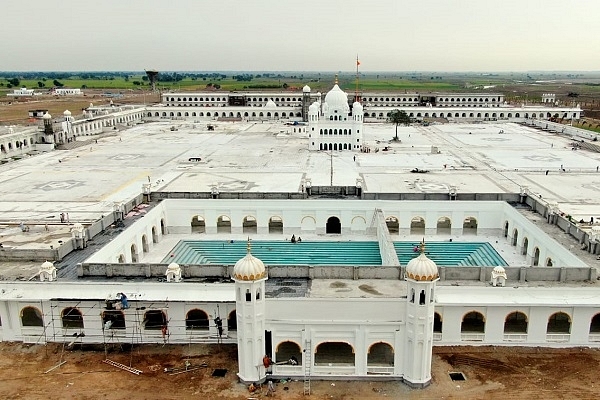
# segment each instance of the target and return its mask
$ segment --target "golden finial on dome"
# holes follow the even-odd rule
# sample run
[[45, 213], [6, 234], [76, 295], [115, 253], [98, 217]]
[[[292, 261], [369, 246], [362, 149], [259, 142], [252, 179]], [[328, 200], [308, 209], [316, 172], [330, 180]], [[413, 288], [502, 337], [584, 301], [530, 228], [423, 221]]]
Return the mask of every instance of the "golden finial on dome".
[[420, 244], [420, 251], [423, 255], [425, 252], [425, 242], [423, 237], [422, 240]]
[[247, 253], [251, 253], [251, 241], [249, 237], [248, 236], [247, 243]]
[[337, 85], [339, 83], [338, 80], [338, 74], [335, 74], [335, 82], [333, 82]]

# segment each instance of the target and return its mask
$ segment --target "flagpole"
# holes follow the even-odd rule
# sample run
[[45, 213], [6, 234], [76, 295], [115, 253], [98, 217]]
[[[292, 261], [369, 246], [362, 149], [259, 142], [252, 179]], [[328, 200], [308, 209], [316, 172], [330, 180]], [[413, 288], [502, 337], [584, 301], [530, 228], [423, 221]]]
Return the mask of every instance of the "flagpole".
[[355, 102], [359, 101], [358, 100], [358, 82], [359, 76], [358, 78], [359, 68], [359, 60], [358, 55], [357, 53], [356, 64], [356, 74], [355, 93]]

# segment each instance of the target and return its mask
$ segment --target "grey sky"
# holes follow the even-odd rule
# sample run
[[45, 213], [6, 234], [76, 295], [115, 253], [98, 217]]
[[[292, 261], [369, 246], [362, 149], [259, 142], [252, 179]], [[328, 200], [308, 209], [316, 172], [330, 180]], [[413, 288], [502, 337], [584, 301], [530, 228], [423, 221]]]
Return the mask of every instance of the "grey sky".
[[0, 70], [141, 70], [151, 68], [162, 70], [236, 70], [353, 71], [358, 53], [362, 71], [514, 71], [537, 70], [600, 70], [600, 1], [594, 0], [361, 0], [252, 0], [94, 0], [7, 0], [2, 5]]

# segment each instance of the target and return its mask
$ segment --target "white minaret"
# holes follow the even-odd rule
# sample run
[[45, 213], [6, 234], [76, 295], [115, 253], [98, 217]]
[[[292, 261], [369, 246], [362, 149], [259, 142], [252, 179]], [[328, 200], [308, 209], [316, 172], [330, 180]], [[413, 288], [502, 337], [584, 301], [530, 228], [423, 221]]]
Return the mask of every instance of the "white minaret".
[[237, 324], [238, 359], [239, 368], [238, 377], [243, 383], [262, 382], [266, 376], [266, 369], [263, 363], [263, 358], [266, 354], [265, 349], [265, 283], [267, 275], [264, 263], [251, 254], [250, 242], [248, 242], [247, 254], [235, 264], [232, 277], [235, 281]]
[[421, 244], [421, 254], [409, 262], [406, 268], [407, 296], [406, 319], [406, 327], [404, 355], [404, 372], [403, 379], [409, 385], [415, 387], [424, 387], [430, 384], [431, 378], [434, 312], [435, 288], [439, 277], [437, 265], [425, 255], [425, 245], [424, 240]]

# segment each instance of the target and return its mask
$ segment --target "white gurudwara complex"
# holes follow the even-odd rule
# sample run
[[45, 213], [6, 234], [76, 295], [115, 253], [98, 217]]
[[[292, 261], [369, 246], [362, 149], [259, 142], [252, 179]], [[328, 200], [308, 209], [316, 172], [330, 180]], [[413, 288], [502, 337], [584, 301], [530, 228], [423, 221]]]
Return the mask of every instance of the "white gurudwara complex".
[[[301, 93], [164, 93], [161, 105], [89, 107], [79, 117], [67, 111], [58, 120], [45, 113], [40, 129], [13, 128], [0, 136], [2, 148], [0, 220], [0, 339], [30, 343], [62, 342], [71, 344], [220, 343], [237, 344], [240, 381], [248, 383], [275, 377], [302, 379], [310, 390], [310, 379], [396, 379], [418, 388], [431, 383], [432, 346], [472, 345], [567, 347], [600, 346], [600, 293], [597, 276], [600, 235], [598, 206], [600, 151], [590, 133], [550, 121], [555, 116], [578, 120], [582, 109], [551, 105], [509, 106], [501, 95], [456, 94], [452, 95], [364, 94], [351, 102], [337, 84], [324, 97], [305, 87]], [[384, 122], [388, 112], [403, 109], [417, 121], [436, 119], [399, 128], [400, 141], [392, 141], [394, 126]]]

